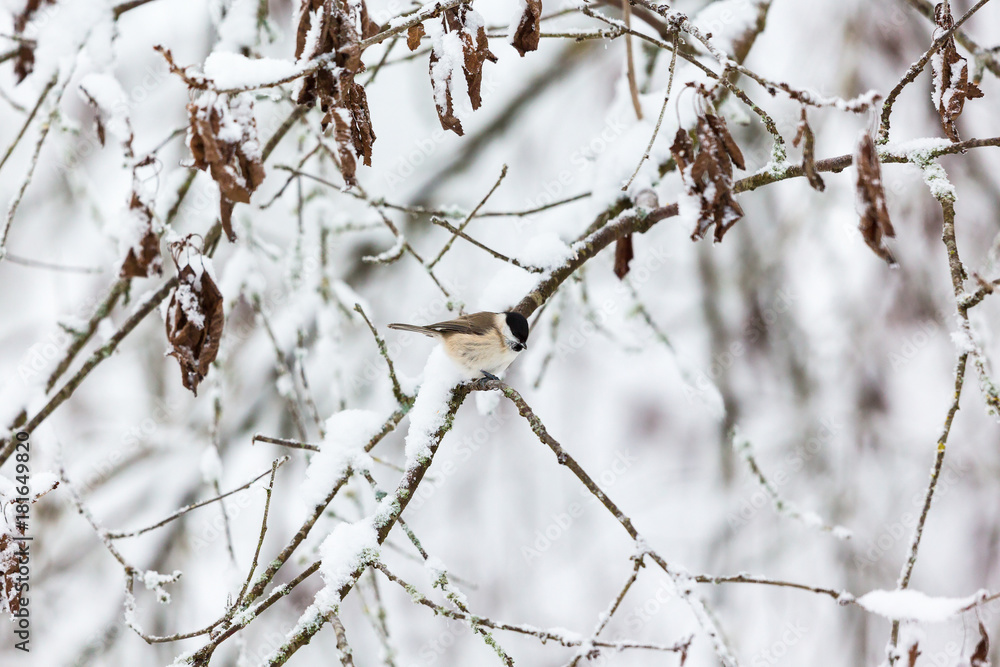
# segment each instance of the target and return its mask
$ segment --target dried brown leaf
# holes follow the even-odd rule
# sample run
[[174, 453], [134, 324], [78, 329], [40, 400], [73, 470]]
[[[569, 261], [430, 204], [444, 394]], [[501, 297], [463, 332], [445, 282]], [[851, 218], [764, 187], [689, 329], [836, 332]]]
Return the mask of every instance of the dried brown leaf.
[[[446, 74], [443, 98], [435, 92], [435, 104], [439, 119], [443, 129], [452, 131], [459, 136], [464, 136], [464, 130], [460, 121], [454, 114], [454, 102], [452, 94], [452, 85], [453, 73]], [[435, 77], [435, 69], [440, 60], [438, 54], [432, 49], [429, 58], [429, 68], [432, 81]]]
[[988, 635], [982, 621], [979, 622], [980, 639], [970, 659], [970, 667], [989, 667], [990, 662], [989, 657], [990, 643]]
[[522, 57], [529, 51], [537, 51], [540, 35], [540, 22], [542, 11], [542, 0], [527, 0], [516, 30], [510, 42]]
[[[943, 45], [931, 58], [934, 85], [932, 97], [946, 135], [953, 141], [960, 141], [956, 121], [961, 114], [967, 100], [983, 97], [983, 93], [974, 82], [969, 80], [967, 61], [958, 52], [953, 34], [948, 36]], [[949, 4], [946, 0], [935, 7], [935, 18], [938, 28], [935, 34], [943, 34], [952, 28], [954, 23]]]
[[[489, 49], [488, 41], [482, 17], [467, 5], [461, 5], [446, 11], [442, 17], [443, 30], [447, 33], [457, 33], [462, 43], [463, 55], [463, 70], [472, 111], [478, 109], [481, 105], [482, 70], [486, 61], [496, 62], [496, 57]], [[454, 69], [450, 59], [442, 59], [440, 54], [433, 47], [429, 60], [429, 67], [432, 84], [436, 92], [443, 83], [444, 95], [435, 94], [435, 102], [440, 122], [445, 130], [450, 130], [461, 136], [464, 132], [461, 123], [454, 113], [453, 87], [456, 83]]]
[[874, 142], [870, 134], [863, 132], [854, 160], [857, 171], [857, 192], [860, 215], [859, 228], [866, 243], [876, 254], [891, 265], [896, 265], [895, 257], [884, 241], [884, 238], [893, 238], [895, 234], [888, 212], [884, 188], [881, 175], [881, 169]]
[[119, 274], [120, 278], [148, 277], [152, 275], [162, 275], [162, 259], [160, 253], [159, 236], [155, 228], [153, 214], [149, 205], [143, 201], [137, 192], [133, 191], [129, 207], [129, 215], [133, 218], [130, 222], [143, 232], [137, 247], [134, 243], [129, 249], [123, 261]]
[[35, 60], [35, 49], [37, 45], [37, 40], [24, 38], [24, 33], [29, 23], [43, 4], [55, 4], [55, 0], [27, 0], [20, 12], [16, 13], [13, 17], [13, 29], [15, 37], [19, 38], [18, 46], [14, 59], [14, 69], [17, 83], [19, 83], [33, 71]]
[[907, 653], [908, 663], [908, 667], [916, 667], [916, 662], [918, 657], [921, 653], [918, 642], [914, 641], [910, 646]]
[[726, 151], [734, 165], [742, 170], [746, 169], [744, 158], [741, 151], [729, 132], [725, 122], [723, 118], [709, 112], [705, 117], [710, 127]]
[[346, 183], [351, 184], [355, 184], [356, 164], [355, 156], [350, 149], [351, 143], [351, 128], [344, 116], [349, 114], [344, 113], [336, 109], [333, 112], [333, 116], [335, 131], [335, 136], [338, 147], [338, 153], [341, 173]]
[[421, 39], [426, 34], [422, 23], [409, 27], [407, 35], [407, 45], [410, 51], [415, 51], [419, 46]]
[[197, 395], [197, 386], [208, 373], [211, 364], [217, 356], [224, 324], [223, 303], [222, 296], [200, 254], [187, 238], [173, 245], [172, 250], [175, 263], [178, 268], [178, 285], [172, 293], [168, 304], [166, 322], [166, 337], [172, 348], [168, 354], [175, 357], [180, 364], [183, 385]]
[[236, 204], [224, 196], [220, 196], [220, 223], [229, 241], [234, 243], [237, 237], [232, 226], [232, 215]]
[[[195, 167], [209, 172], [220, 188], [221, 221], [230, 241], [236, 240], [230, 222], [232, 210], [231, 203], [249, 203], [251, 195], [263, 180], [265, 175], [251, 96], [244, 94], [227, 97], [211, 92], [206, 92], [188, 105], [190, 123], [189, 144]], [[227, 211], [227, 201], [230, 205]]]
[[803, 157], [802, 167], [811, 186], [816, 190], [821, 192], [825, 190], [825, 184], [816, 169], [815, 163], [814, 146], [815, 142], [814, 135], [808, 123], [805, 107], [801, 108], [801, 119], [798, 125], [797, 132], [793, 142], [793, 146], [798, 146], [801, 141], [802, 145]]
[[627, 234], [616, 241], [615, 256], [614, 273], [620, 280], [625, 278], [629, 271], [629, 265], [634, 256], [632, 234]]

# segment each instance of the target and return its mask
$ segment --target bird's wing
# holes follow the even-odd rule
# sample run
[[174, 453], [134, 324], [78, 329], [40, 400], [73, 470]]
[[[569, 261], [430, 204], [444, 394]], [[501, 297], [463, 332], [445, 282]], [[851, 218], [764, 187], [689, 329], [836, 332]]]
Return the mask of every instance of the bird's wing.
[[429, 325], [426, 328], [443, 333], [457, 333], [479, 335], [487, 333], [494, 325], [494, 321], [495, 315], [490, 312], [479, 312], [451, 320]]

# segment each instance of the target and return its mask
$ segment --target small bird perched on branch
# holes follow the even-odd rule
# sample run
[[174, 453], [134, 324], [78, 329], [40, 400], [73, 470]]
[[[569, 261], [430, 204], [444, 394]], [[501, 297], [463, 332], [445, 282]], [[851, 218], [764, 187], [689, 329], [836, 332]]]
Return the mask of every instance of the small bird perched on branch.
[[396, 323], [392, 323], [387, 326], [392, 329], [415, 332], [441, 340], [444, 350], [453, 361], [473, 378], [480, 374], [487, 379], [498, 380], [497, 374], [503, 372], [525, 348], [529, 330], [526, 318], [518, 312], [493, 313], [484, 311], [464, 316], [451, 320], [424, 326]]

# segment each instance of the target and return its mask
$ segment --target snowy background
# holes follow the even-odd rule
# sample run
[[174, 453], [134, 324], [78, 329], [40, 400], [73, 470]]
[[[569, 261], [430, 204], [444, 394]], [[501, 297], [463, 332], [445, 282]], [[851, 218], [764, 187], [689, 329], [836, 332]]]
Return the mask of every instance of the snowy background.
[[[217, 359], [195, 396], [182, 385], [159, 308], [146, 317], [32, 434], [31, 472], [64, 470], [69, 481], [31, 507], [31, 654], [14, 650], [13, 625], [0, 624], [0, 663], [19, 665], [155, 665], [200, 648], [206, 637], [148, 645], [124, 622], [124, 571], [71, 500], [70, 486], [105, 530], [145, 528], [186, 505], [245, 484], [288, 453], [276, 476], [260, 563], [270, 563], [300, 527], [315, 496], [320, 455], [257, 441], [254, 433], [350, 449], [398, 408], [386, 366], [356, 302], [386, 340], [404, 392], [416, 392], [434, 341], [386, 329], [387, 322], [433, 323], [467, 311], [511, 309], [539, 279], [458, 238], [434, 270], [449, 299], [409, 252], [390, 263], [363, 262], [397, 244], [380, 211], [424, 260], [434, 258], [451, 236], [424, 216], [370, 202], [448, 211], [457, 226], [508, 170], [482, 211], [521, 212], [581, 194], [578, 200], [530, 215], [474, 218], [466, 233], [499, 252], [532, 265], [560, 264], [574, 241], [618, 198], [653, 132], [669, 77], [670, 55], [632, 40], [644, 120], [637, 121], [626, 77], [624, 40], [548, 38], [522, 59], [504, 36], [523, 3], [476, 1], [498, 62], [484, 64], [481, 109], [459, 111], [465, 137], [440, 129], [425, 52], [412, 56], [401, 40], [366, 89], [375, 135], [371, 167], [357, 166], [358, 187], [345, 193], [316, 109], [291, 128], [265, 163], [266, 180], [232, 215], [237, 242], [222, 239], [212, 262], [227, 321]], [[737, 196], [745, 214], [718, 244], [690, 241], [690, 221], [672, 216], [634, 237], [635, 257], [623, 282], [614, 275], [611, 247], [584, 265], [549, 301], [506, 379], [674, 569], [712, 576], [746, 573], [854, 594], [895, 587], [924, 498], [942, 424], [953, 399], [958, 324], [939, 207], [913, 164], [884, 164], [883, 175], [899, 267], [892, 269], [867, 247], [858, 230], [854, 169], [825, 174], [822, 194], [798, 177]], [[17, 84], [10, 59], [0, 65], [0, 148], [11, 146], [53, 75], [57, 81], [0, 172], [1, 201], [18, 203], [0, 263], [0, 428], [46, 405], [46, 380], [63, 357], [71, 328], [87, 323], [104, 300], [134, 235], [132, 164], [155, 150], [155, 163], [137, 170], [138, 186], [162, 224], [165, 277], [137, 278], [57, 384], [56, 391], [175, 272], [166, 241], [191, 233], [205, 235], [219, 215], [217, 183], [201, 170], [171, 217], [193, 163], [186, 137], [188, 88], [152, 47], [165, 45], [179, 65], [201, 68], [211, 54], [234, 52], [294, 61], [297, 4], [271, 0], [264, 25], [252, 0], [155, 0], [115, 16], [105, 1], [63, 0], [41, 6], [25, 33], [38, 40], [33, 73]], [[588, 636], [633, 571], [634, 544], [618, 523], [540, 443], [510, 402], [481, 392], [465, 402], [403, 518], [481, 617]], [[933, 23], [903, 0], [773, 1], [744, 65], [770, 79], [847, 100], [874, 89], [884, 97], [932, 42]], [[961, 598], [1000, 586], [1000, 435], [971, 362], [910, 587], [931, 596]], [[267, 476], [248, 488], [140, 536], [113, 543], [139, 569], [182, 574], [164, 605], [138, 582], [133, 622], [151, 636], [190, 632], [217, 621], [244, 584], [260, 532]], [[740, 665], [878, 665], [884, 660], [891, 622], [883, 616], [811, 591], [747, 583], [690, 584], [709, 607]], [[381, 575], [368, 573], [342, 604], [340, 613], [357, 665], [501, 665], [493, 650], [463, 622], [440, 618]], [[957, 190], [957, 242], [966, 268], [989, 281], [999, 276], [1000, 150], [986, 146], [939, 160]], [[601, 637], [670, 645], [693, 635], [686, 665], [720, 664], [703, 628], [664, 572], [648, 560]], [[983, 623], [992, 639], [1000, 635], [1000, 600], [933, 622], [903, 624], [904, 640], [919, 641], [918, 665], [968, 665]], [[279, 646], [324, 585], [315, 573], [216, 651], [213, 665], [256, 665]], [[651, 188], [661, 205], [677, 201], [682, 188], [676, 174], [658, 175], [680, 121], [690, 126], [697, 104], [683, 83], [707, 78], [680, 58], [658, 140], [628, 194]], [[377, 504], [368, 482], [355, 475], [274, 580], [285, 584], [328, 551], [320, 546], [337, 525], [371, 515]], [[891, 142], [943, 136], [928, 70], [907, 86], [893, 108]], [[724, 48], [759, 8], [748, 0], [683, 0], [674, 4]], [[874, 115], [810, 108], [817, 159], [850, 154]], [[772, 141], [755, 115], [730, 95], [720, 106], [752, 175], [772, 159]], [[380, 551], [387, 567], [443, 605], [432, 574], [398, 526]], [[988, 70], [958, 123], [963, 139], [997, 137], [998, 80]], [[800, 104], [740, 76], [736, 82], [773, 117], [795, 163]], [[498, 630], [494, 638], [518, 665], [566, 665], [577, 650]], [[253, 92], [255, 123], [265, 142], [293, 111], [296, 83]], [[409, 417], [374, 449], [370, 473], [389, 491], [400, 477]], [[974, 337], [987, 360], [997, 358], [1000, 305], [990, 296], [970, 312]], [[679, 654], [640, 650], [605, 651], [589, 665], [677, 665]], [[336, 636], [329, 624], [287, 664], [323, 665], [335, 662]], [[780, 514], [729, 436], [734, 426], [778, 494], [798, 509]], [[962, 28], [987, 48], [996, 42], [1000, 8], [990, 2]], [[593, 31], [609, 27], [574, 10], [542, 23], [543, 32]], [[369, 1], [372, 19], [381, 24], [414, 8], [402, 0]], [[0, 53], [7, 49], [23, 0], [7, 0], [0, 21]], [[82, 86], [103, 100], [107, 140], [102, 148]], [[928, 620], [942, 604], [892, 600]], [[385, 42], [363, 53], [369, 72], [385, 53]], [[132, 158], [122, 152], [126, 116], [134, 134]], [[580, 3], [545, 0], [545, 17]], [[594, 3], [593, 10], [619, 20], [621, 9]], [[956, 19], [973, 3], [953, 2]]]

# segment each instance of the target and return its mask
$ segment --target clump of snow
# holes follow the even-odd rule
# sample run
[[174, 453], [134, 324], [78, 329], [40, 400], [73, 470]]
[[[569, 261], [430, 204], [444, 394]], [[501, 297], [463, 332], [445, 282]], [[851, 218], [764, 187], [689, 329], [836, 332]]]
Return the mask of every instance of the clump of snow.
[[301, 490], [301, 495], [309, 508], [324, 504], [328, 495], [338, 480], [344, 476], [349, 468], [366, 469], [370, 468], [370, 458], [364, 450], [365, 445], [382, 429], [384, 421], [376, 412], [366, 410], [350, 409], [336, 413], [326, 421], [326, 436], [318, 452], [311, 459]]
[[532, 291], [544, 274], [532, 273], [511, 265], [505, 265], [498, 270], [484, 289], [479, 300], [480, 307], [485, 310], [500, 312], [508, 310], [519, 302], [524, 296]]
[[930, 623], [942, 622], [960, 613], [966, 608], [983, 599], [985, 595], [982, 591], [963, 598], [933, 597], [922, 592], [910, 589], [889, 591], [885, 590], [874, 590], [857, 599], [856, 604], [869, 611], [892, 620], [906, 620]]
[[281, 80], [290, 79], [302, 72], [302, 65], [288, 60], [267, 58], [251, 59], [240, 54], [221, 51], [216, 51], [209, 55], [204, 64], [204, 71], [218, 89], [235, 89], [260, 87]]
[[171, 600], [170, 594], [165, 589], [163, 585], [177, 581], [182, 575], [181, 571], [177, 570], [170, 574], [162, 574], [153, 570], [148, 570], [142, 573], [141, 579], [144, 585], [147, 589], [156, 593], [158, 601], [162, 604], [169, 604]]
[[544, 269], [554, 269], [563, 265], [577, 254], [553, 232], [543, 232], [531, 238], [521, 252], [519, 258], [522, 263]]
[[924, 181], [933, 196], [940, 201], [948, 201], [955, 202], [957, 199], [957, 192], [954, 186], [949, 180], [946, 172], [942, 166], [934, 161], [926, 164], [921, 165], [921, 170]]
[[324, 588], [316, 595], [315, 604], [320, 611], [331, 612], [341, 603], [340, 589], [352, 581], [354, 572], [379, 558], [379, 546], [377, 533], [370, 518], [354, 523], [339, 523], [320, 546], [321, 565], [320, 572], [325, 584]]
[[952, 332], [950, 335], [951, 339], [959, 354], [974, 353], [976, 352], [976, 347], [969, 331], [963, 329], [961, 330]]
[[940, 150], [953, 145], [948, 139], [934, 137], [914, 139], [898, 143], [891, 142], [879, 147], [880, 158], [890, 157], [907, 160], [919, 164], [925, 163], [935, 158]]
[[462, 371], [446, 354], [440, 345], [431, 352], [424, 370], [424, 379], [409, 415], [410, 425], [405, 441], [405, 453], [408, 467], [414, 463], [430, 455], [435, 433], [444, 424], [452, 394], [452, 389], [464, 379], [473, 379], [464, 376]]
[[39, 81], [46, 81], [59, 71], [65, 71], [77, 57], [83, 45], [87, 43], [87, 54], [93, 64], [106, 65], [110, 59], [108, 45], [113, 29], [113, 16], [111, 11], [112, 3], [79, 1], [58, 3], [55, 7], [47, 7], [44, 2], [24, 33], [25, 37], [37, 40], [34, 69], [32, 75]]

